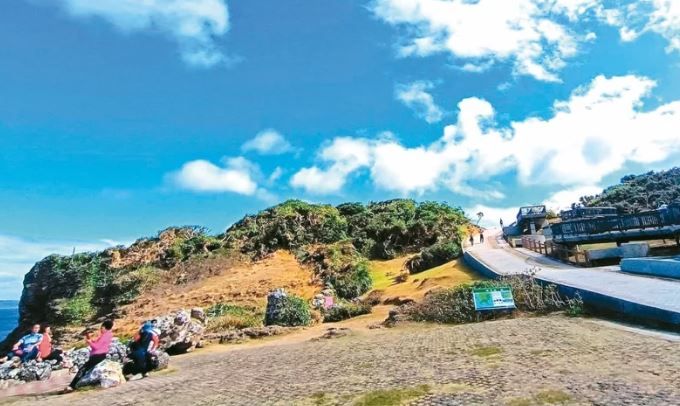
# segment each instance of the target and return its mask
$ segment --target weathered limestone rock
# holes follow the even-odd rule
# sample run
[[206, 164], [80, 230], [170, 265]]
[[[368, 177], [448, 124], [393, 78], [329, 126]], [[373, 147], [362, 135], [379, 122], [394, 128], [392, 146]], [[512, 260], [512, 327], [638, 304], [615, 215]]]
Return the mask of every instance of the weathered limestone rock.
[[269, 293], [267, 297], [267, 304], [265, 314], [265, 324], [268, 325], [275, 324], [274, 321], [279, 319], [279, 313], [283, 307], [285, 298], [287, 295], [284, 289], [280, 288]]
[[160, 338], [160, 349], [172, 354], [182, 353], [191, 351], [198, 346], [200, 346], [203, 335], [205, 331], [205, 324], [197, 319], [193, 319], [190, 313], [185, 310], [181, 310], [157, 319], [157, 326], [160, 331], [159, 340]]
[[22, 383], [40, 380], [48, 380], [54, 367], [51, 362], [38, 362], [34, 360], [23, 364], [17, 362], [11, 361], [6, 362], [0, 365], [0, 381], [7, 381], [11, 380], [17, 382], [1, 385], [5, 387], [17, 383]]
[[203, 309], [199, 307], [196, 307], [191, 309], [191, 318], [196, 319], [204, 323], [206, 322], [206, 315]]
[[96, 366], [81, 379], [77, 386], [79, 387], [91, 385], [97, 385], [103, 388], [108, 388], [116, 386], [126, 382], [122, 369], [121, 363], [108, 359], [107, 359]]
[[237, 343], [245, 341], [249, 339], [254, 339], [272, 336], [281, 335], [299, 329], [299, 327], [285, 327], [274, 325], [273, 326], [257, 327], [253, 327], [228, 331], [224, 333], [217, 334], [213, 334], [207, 337], [209, 339], [218, 340], [220, 344], [227, 343]]

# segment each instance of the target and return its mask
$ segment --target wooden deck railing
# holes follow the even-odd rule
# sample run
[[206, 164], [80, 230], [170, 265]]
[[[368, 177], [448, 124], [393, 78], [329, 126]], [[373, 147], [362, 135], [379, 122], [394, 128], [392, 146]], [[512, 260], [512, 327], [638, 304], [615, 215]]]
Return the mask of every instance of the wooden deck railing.
[[592, 265], [586, 252], [578, 249], [570, 249], [566, 246], [548, 241], [543, 242], [529, 236], [524, 236], [522, 239], [522, 246], [533, 251], [562, 261], [571, 263], [579, 266], [588, 267]]
[[629, 230], [655, 228], [680, 224], [680, 205], [673, 204], [663, 211], [657, 210], [617, 216], [566, 221], [561, 223], [552, 224], [550, 227], [554, 236], [585, 235], [606, 233], [609, 232], [624, 232]]

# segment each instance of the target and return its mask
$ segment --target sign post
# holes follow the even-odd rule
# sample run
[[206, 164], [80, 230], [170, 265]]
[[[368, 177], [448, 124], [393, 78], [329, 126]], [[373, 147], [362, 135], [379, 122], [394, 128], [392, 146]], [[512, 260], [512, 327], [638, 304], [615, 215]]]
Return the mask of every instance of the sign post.
[[496, 288], [479, 288], [473, 289], [473, 298], [476, 311], [491, 310], [510, 309], [514, 309], [515, 305], [511, 289], [510, 287], [500, 287]]

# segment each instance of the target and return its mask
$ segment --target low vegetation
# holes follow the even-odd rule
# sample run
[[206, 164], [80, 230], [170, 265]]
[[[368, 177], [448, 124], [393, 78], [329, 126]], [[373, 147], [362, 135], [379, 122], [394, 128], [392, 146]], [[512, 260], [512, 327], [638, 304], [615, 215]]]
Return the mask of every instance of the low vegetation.
[[435, 267], [451, 261], [457, 258], [461, 255], [461, 247], [459, 242], [451, 241], [443, 241], [434, 244], [424, 249], [418, 254], [409, 259], [405, 264], [406, 269], [412, 274], [418, 273]]
[[323, 322], [336, 322], [362, 315], [370, 313], [372, 308], [370, 304], [360, 303], [342, 302], [323, 312]]
[[621, 178], [620, 184], [607, 187], [602, 193], [592, 196], [582, 196], [579, 201], [586, 206], [610, 206], [615, 207], [622, 213], [633, 213], [641, 211], [656, 209], [662, 204], [668, 204], [680, 200], [680, 166], [664, 171], [656, 172], [652, 171], [639, 175], [628, 175]]
[[411, 388], [389, 389], [383, 389], [369, 392], [360, 397], [354, 404], [358, 406], [374, 406], [399, 405], [411, 400], [427, 395], [432, 391], [429, 385], [420, 385]]
[[312, 315], [310, 307], [307, 301], [302, 298], [292, 295], [288, 295], [281, 298], [279, 305], [275, 311], [267, 312], [265, 318], [265, 325], [275, 325], [291, 327], [300, 326], [306, 326], [312, 324]]
[[408, 304], [400, 307], [397, 313], [409, 320], [457, 324], [481, 321], [497, 317], [496, 311], [479, 312], [475, 310], [472, 292], [474, 288], [486, 288], [511, 287], [516, 307], [519, 311], [543, 314], [555, 311], [563, 310], [572, 315], [578, 315], [583, 309], [583, 304], [580, 297], [566, 298], [559, 294], [555, 285], [543, 285], [536, 281], [531, 272], [523, 275], [515, 275], [492, 281], [479, 281], [446, 289], [435, 290], [427, 294], [421, 302]]
[[206, 310], [206, 314], [209, 318], [207, 328], [208, 332], [221, 332], [227, 330], [262, 326], [264, 321], [264, 315], [262, 311], [254, 307], [248, 307], [224, 303], [219, 303], [212, 306]]
[[371, 289], [372, 285], [368, 261], [360, 255], [351, 242], [346, 240], [334, 244], [311, 247], [307, 250], [298, 251], [298, 257], [301, 263], [310, 265], [322, 283], [333, 288], [338, 297], [345, 299], [354, 299]]

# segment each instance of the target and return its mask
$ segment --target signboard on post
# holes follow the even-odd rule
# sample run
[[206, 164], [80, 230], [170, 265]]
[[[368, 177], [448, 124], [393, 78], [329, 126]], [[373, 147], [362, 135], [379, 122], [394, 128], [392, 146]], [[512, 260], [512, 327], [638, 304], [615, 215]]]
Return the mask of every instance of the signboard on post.
[[516, 308], [510, 287], [500, 287], [498, 288], [479, 288], [473, 289], [473, 297], [475, 308], [475, 310], [488, 310], [511, 309]]

